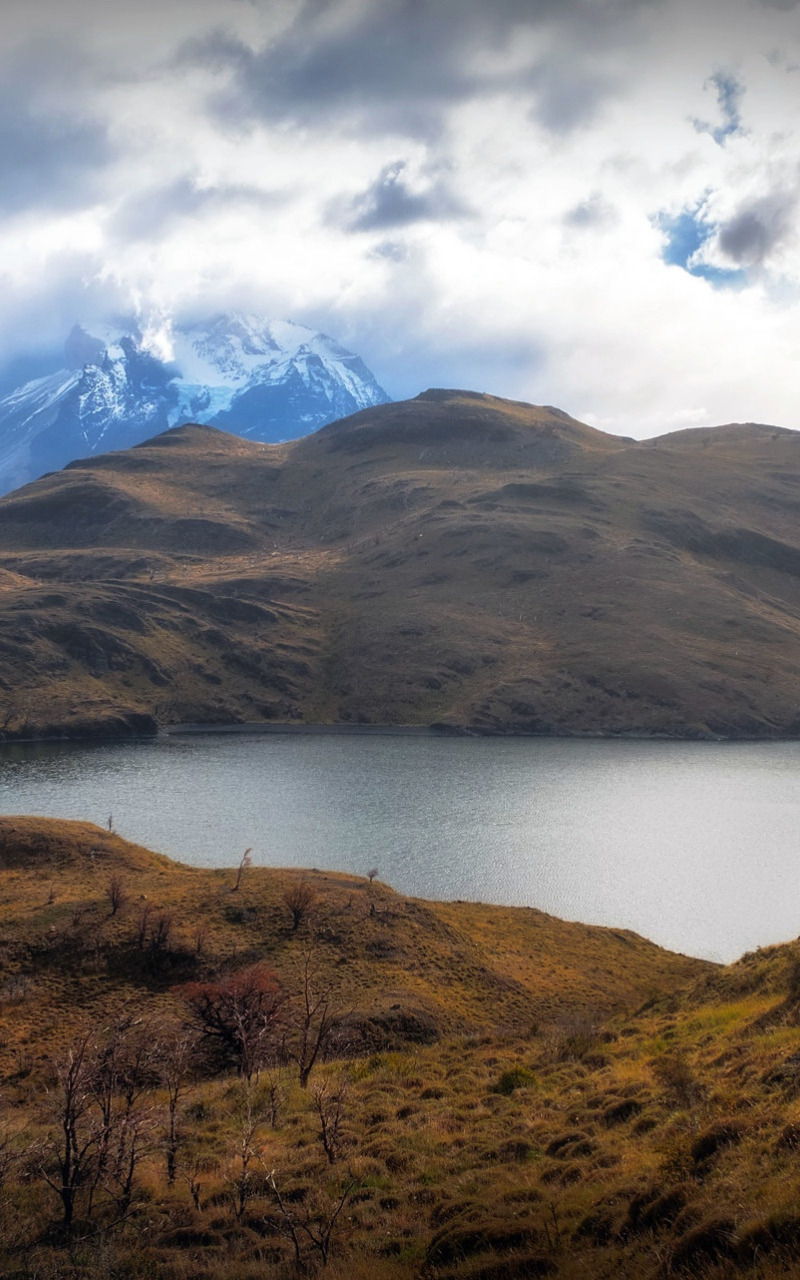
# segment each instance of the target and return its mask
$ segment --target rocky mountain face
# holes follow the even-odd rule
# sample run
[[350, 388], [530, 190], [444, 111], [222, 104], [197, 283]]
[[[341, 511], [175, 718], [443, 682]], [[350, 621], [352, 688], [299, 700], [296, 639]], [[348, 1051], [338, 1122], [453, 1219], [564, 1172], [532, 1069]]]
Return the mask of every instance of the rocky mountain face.
[[369, 408], [293, 442], [264, 446], [203, 425], [174, 428], [135, 448], [81, 460], [0, 500], [0, 733], [8, 737], [141, 731], [181, 722], [407, 724], [473, 732], [746, 737], [800, 736], [800, 433], [750, 424], [682, 432], [639, 443], [604, 434], [558, 411], [465, 392], [431, 391], [409, 401]]
[[362, 360], [326, 336], [296, 324], [236, 314], [218, 317], [209, 323], [174, 327], [167, 343], [156, 343], [133, 325], [119, 330], [93, 326], [92, 333], [76, 324], [66, 341], [63, 369], [21, 386], [0, 401], [0, 493], [13, 489], [76, 458], [132, 446], [161, 431], [186, 422], [217, 425], [230, 432], [263, 442], [293, 439], [361, 409], [389, 401]]

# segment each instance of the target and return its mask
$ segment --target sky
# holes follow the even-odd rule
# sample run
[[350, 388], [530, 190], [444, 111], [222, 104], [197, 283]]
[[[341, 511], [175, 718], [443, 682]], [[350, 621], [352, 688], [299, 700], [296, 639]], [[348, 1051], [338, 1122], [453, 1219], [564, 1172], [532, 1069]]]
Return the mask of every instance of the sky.
[[2, 0], [0, 67], [0, 385], [32, 376], [51, 362], [70, 328], [134, 314], [155, 350], [169, 355], [171, 324], [235, 309], [298, 321], [328, 333], [362, 356], [391, 397], [410, 397], [430, 386], [461, 387], [558, 407], [604, 430], [640, 438], [679, 428], [745, 420], [800, 426], [800, 0], [694, 0], [136, 0]]

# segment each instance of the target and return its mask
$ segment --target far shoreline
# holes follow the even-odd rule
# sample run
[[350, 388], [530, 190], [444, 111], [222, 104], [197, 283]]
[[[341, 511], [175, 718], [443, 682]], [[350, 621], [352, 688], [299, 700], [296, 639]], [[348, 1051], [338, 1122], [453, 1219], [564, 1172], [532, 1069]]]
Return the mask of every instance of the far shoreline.
[[112, 732], [54, 733], [26, 736], [0, 736], [0, 748], [47, 743], [98, 743], [153, 742], [171, 737], [212, 735], [247, 736], [270, 735], [325, 736], [416, 737], [435, 739], [527, 739], [541, 741], [656, 742], [683, 744], [782, 744], [800, 742], [800, 735], [758, 734], [719, 734], [692, 732], [662, 732], [632, 729], [615, 731], [597, 730], [541, 732], [512, 728], [435, 723], [426, 725], [400, 725], [350, 722], [325, 723], [256, 721], [252, 722], [185, 722], [159, 725], [151, 732]]
[[643, 730], [597, 731], [577, 731], [539, 732], [493, 727], [442, 724], [418, 725], [397, 725], [364, 723], [245, 722], [241, 723], [188, 723], [160, 726], [155, 738], [185, 735], [224, 734], [236, 735], [283, 734], [318, 736], [336, 735], [397, 737], [531, 739], [535, 740], [664, 742], [713, 744], [730, 743], [788, 743], [800, 741], [800, 736], [764, 735], [727, 735], [659, 732]]
[[[484, 736], [477, 731], [459, 727], [422, 725], [391, 725], [352, 723], [257, 722], [223, 724], [189, 723], [159, 727], [158, 737], [212, 733], [231, 734], [285, 734], [318, 735], [462, 737]], [[497, 736], [541, 736], [537, 735], [501, 735]]]

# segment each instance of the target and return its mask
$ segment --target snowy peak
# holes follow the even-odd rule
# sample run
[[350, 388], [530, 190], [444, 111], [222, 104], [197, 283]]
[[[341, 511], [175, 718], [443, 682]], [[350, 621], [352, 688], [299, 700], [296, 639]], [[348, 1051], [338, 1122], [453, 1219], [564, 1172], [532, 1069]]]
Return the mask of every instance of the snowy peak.
[[241, 386], [257, 373], [261, 381], [267, 376], [269, 369], [291, 361], [301, 360], [312, 354], [332, 363], [352, 358], [351, 354], [330, 338], [301, 325], [286, 321], [269, 321], [257, 316], [233, 313], [216, 317], [209, 325], [177, 327], [172, 331], [175, 361], [185, 381], [213, 385], [216, 381], [232, 387]]
[[66, 339], [63, 370], [19, 388], [0, 402], [0, 491], [5, 491], [73, 459], [93, 453], [128, 447], [170, 427], [193, 421], [266, 442], [295, 438], [361, 409], [389, 400], [361, 359], [329, 337], [297, 323], [232, 312], [203, 323], [174, 324], [159, 331], [143, 329], [136, 323], [75, 325]]
[[104, 357], [107, 344], [100, 337], [89, 334], [77, 323], [71, 331], [66, 340], [64, 350], [66, 367], [71, 370], [79, 370], [90, 364], [99, 364]]

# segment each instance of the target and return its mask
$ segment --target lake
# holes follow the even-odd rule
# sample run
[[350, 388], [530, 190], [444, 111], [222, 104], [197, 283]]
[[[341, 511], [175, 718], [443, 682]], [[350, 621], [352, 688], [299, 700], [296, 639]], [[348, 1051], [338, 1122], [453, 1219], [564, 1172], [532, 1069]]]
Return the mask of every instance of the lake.
[[631, 928], [674, 950], [727, 962], [747, 950], [800, 935], [800, 743], [722, 743], [290, 734], [208, 734], [119, 743], [24, 744], [0, 748], [0, 811], [85, 819], [105, 826], [110, 814], [119, 834], [186, 862], [204, 866], [234, 866], [249, 845], [256, 864], [337, 869], [362, 873], [377, 866], [380, 878], [404, 893], [430, 898], [475, 900], [537, 907], [567, 919]]

